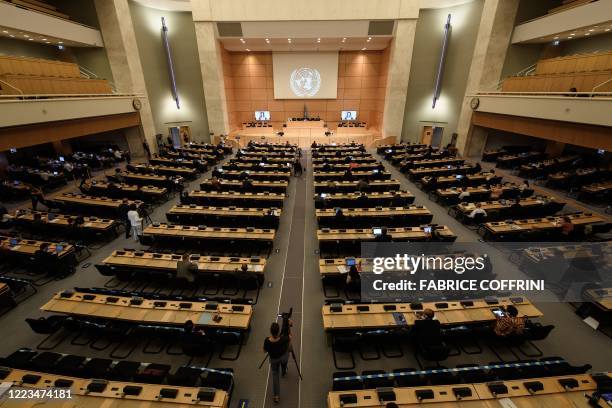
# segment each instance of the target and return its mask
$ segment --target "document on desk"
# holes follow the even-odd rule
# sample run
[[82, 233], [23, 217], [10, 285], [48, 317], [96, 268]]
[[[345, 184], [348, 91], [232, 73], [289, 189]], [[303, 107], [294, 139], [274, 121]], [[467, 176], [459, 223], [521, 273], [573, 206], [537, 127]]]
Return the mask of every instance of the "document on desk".
[[518, 408], [516, 404], [509, 398], [503, 398], [498, 400], [502, 408]]
[[337, 270], [342, 274], [348, 273], [349, 269], [344, 265], [339, 265], [338, 267], [337, 265]]
[[212, 319], [212, 314], [210, 313], [202, 313], [202, 314], [200, 317], [200, 318], [196, 324], [199, 325], [209, 325]]

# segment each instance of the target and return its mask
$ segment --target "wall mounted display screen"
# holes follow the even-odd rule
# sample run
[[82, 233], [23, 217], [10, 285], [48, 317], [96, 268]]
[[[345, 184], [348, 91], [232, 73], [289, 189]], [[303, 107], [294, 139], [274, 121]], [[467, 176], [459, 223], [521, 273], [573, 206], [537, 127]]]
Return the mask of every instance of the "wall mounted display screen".
[[270, 111], [255, 111], [255, 120], [262, 121], [269, 121], [270, 119]]
[[347, 120], [345, 121], [356, 120], [357, 118], [357, 111], [341, 111], [341, 120]]
[[273, 59], [274, 99], [337, 99], [338, 57], [338, 52], [293, 52], [289, 53], [273, 52]]

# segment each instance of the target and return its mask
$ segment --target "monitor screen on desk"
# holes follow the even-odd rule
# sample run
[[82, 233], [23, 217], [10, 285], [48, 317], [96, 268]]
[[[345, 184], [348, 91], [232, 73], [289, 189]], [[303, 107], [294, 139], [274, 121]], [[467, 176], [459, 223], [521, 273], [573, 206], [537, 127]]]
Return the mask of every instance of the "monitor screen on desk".
[[321, 195], [319, 195], [323, 198], [326, 198], [327, 196], [327, 194], [325, 193], [321, 193]]
[[63, 250], [63, 245], [56, 245], [55, 250], [57, 254], [58, 252], [58, 254], [62, 252]]
[[353, 258], [347, 258], [346, 261], [346, 265], [348, 266], [352, 266], [356, 265], [356, 260]]
[[11, 238], [9, 242], [12, 247], [16, 246], [18, 244], [18, 240], [15, 238]]
[[459, 180], [463, 178], [463, 175], [456, 175], [456, 179]]
[[59, 159], [60, 162], [64, 162], [65, 160], [66, 159], [62, 156], [60, 156]]
[[357, 118], [357, 111], [341, 111], [341, 120], [345, 121], [356, 120]]
[[262, 121], [269, 121], [271, 117], [270, 115], [270, 111], [255, 111], [255, 120]]
[[382, 228], [378, 227], [374, 227], [373, 229], [372, 227], [372, 232], [373, 234], [379, 236], [377, 235], [382, 235]]

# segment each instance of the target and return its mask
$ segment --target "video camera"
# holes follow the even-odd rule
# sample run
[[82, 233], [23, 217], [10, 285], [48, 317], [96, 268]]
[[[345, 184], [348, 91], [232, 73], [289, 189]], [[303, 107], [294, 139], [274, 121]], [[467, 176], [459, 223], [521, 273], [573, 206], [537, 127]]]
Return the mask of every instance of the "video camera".
[[280, 335], [289, 335], [291, 332], [291, 319], [293, 308], [291, 307], [288, 312], [285, 312], [278, 314], [278, 317], [282, 319], [281, 325]]

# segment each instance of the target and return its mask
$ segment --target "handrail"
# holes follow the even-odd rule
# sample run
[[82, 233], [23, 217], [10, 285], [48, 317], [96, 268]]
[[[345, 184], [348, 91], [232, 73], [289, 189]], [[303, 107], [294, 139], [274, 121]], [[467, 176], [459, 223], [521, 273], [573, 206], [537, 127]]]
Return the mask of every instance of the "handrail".
[[598, 88], [608, 83], [612, 82], [612, 78], [609, 78], [609, 79], [593, 87], [591, 91], [592, 93]]
[[516, 73], [500, 80], [494, 85], [493, 89], [497, 90], [501, 89], [502, 86], [505, 79], [512, 77], [518, 77], [525, 76], [530, 73], [534, 71], [537, 65], [537, 61], [536, 63], [530, 65], [522, 69]]
[[[23, 95], [23, 91], [22, 90], [7, 82], [2, 80], [0, 80], [0, 82], [16, 90], [22, 95]], [[8, 95], [0, 95], [0, 97], [5, 96], [10, 96]], [[12, 95], [13, 97], [15, 96], [13, 95]]]
[[0, 102], [9, 102], [17, 98], [26, 102], [37, 100], [43, 100], [47, 101], [55, 99], [64, 99], [75, 98], [73, 99], [82, 98], [80, 99], [89, 98], [98, 98], [102, 97], [107, 98], [117, 98], [132, 97], [145, 98], [144, 94], [123, 93], [117, 94], [113, 93], [109, 94], [25, 94], [21, 93], [20, 95], [0, 95]]
[[508, 96], [506, 97], [521, 96], [546, 97], [561, 97], [565, 98], [570, 97], [580, 97], [579, 100], [584, 100], [605, 99], [612, 98], [612, 92], [599, 92], [595, 95], [592, 91], [588, 92], [536, 92], [524, 91], [518, 92], [516, 91], [512, 92], [490, 91], [479, 91], [471, 95], [467, 95], [467, 97], [490, 96]]
[[85, 73], [88, 79], [89, 77], [89, 79], [93, 77], [94, 79], [98, 79], [99, 78], [97, 74], [96, 74], [92, 71], [86, 67], [82, 65], [78, 65], [81, 72], [81, 74]]

